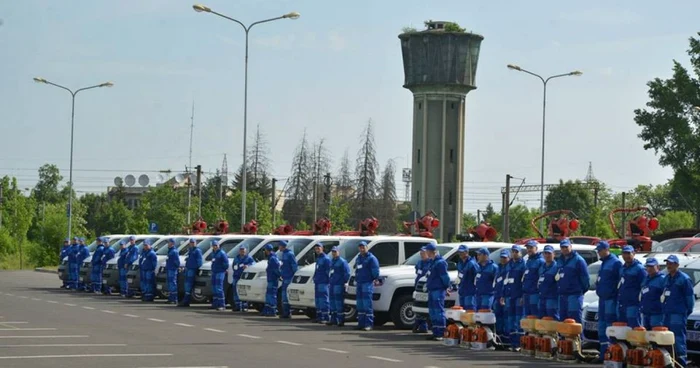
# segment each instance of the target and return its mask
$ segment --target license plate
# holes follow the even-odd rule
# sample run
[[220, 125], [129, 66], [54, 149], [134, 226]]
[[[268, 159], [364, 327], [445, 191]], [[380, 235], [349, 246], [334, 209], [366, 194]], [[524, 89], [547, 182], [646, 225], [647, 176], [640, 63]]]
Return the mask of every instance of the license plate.
[[127, 282], [130, 284], [132, 284], [134, 280], [135, 279], [130, 278], [126, 280], [128, 281]]
[[163, 289], [163, 285], [161, 284], [157, 284], [159, 285], [156, 285], [157, 290], [161, 290]]
[[238, 286], [237, 289], [239, 296], [246, 296], [247, 294], [245, 286]]
[[426, 302], [428, 301], [428, 294], [424, 293], [415, 293], [414, 298], [415, 301]]
[[687, 331], [687, 340], [696, 342], [699, 341], [700, 341], [700, 331]]
[[79, 279], [81, 282], [84, 281], [84, 277], [79, 277]]
[[202, 290], [199, 288], [195, 288], [194, 291], [194, 293], [200, 295], [202, 294]]
[[584, 325], [584, 329], [590, 331], [597, 331], [598, 329], [598, 323], [596, 322], [585, 322]]
[[356, 294], [356, 287], [348, 286], [347, 291], [348, 294]]
[[103, 279], [102, 282], [103, 284], [107, 284], [107, 280]]
[[298, 290], [288, 290], [288, 296], [290, 301], [298, 301], [300, 300]]

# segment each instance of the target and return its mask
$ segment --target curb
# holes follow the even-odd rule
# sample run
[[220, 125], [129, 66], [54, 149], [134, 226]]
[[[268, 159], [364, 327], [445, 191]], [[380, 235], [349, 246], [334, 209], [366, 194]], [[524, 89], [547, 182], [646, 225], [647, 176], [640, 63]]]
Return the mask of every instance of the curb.
[[41, 268], [35, 268], [35, 272], [47, 273], [51, 273], [56, 274], [59, 272], [56, 270]]

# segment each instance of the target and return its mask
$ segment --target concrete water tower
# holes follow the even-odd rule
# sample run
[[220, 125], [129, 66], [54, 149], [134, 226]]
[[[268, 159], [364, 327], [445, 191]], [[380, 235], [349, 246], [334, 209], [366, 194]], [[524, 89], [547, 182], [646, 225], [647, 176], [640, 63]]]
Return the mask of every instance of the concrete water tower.
[[441, 222], [436, 235], [443, 241], [450, 241], [461, 232], [461, 219], [463, 211], [465, 100], [467, 93], [476, 88], [475, 79], [480, 47], [483, 36], [465, 31], [452, 22], [427, 21], [425, 30], [405, 32], [399, 35], [401, 42], [405, 79], [403, 87], [409, 89], [414, 95], [413, 112], [412, 172], [411, 198], [413, 209], [422, 214], [431, 209], [437, 214]]

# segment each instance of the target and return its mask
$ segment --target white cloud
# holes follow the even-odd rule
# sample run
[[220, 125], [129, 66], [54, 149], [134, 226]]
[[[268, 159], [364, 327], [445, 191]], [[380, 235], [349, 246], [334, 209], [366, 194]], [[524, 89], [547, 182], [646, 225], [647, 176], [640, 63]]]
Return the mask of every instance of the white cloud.
[[561, 13], [559, 17], [561, 19], [570, 22], [575, 22], [592, 23], [602, 25], [614, 26], [623, 25], [630, 25], [642, 21], [643, 17], [639, 14], [627, 9], [621, 10], [594, 8], [586, 9], [573, 13]]

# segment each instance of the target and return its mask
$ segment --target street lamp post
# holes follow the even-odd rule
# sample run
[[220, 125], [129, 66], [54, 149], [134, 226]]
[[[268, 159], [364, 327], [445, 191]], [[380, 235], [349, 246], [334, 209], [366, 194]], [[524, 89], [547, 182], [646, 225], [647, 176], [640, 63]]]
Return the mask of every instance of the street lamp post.
[[243, 134], [243, 163], [241, 179], [242, 183], [241, 226], [242, 229], [246, 221], [246, 207], [247, 185], [247, 104], [248, 76], [249, 32], [252, 27], [258, 24], [269, 22], [282, 19], [298, 19], [301, 15], [295, 11], [278, 17], [257, 21], [247, 26], [235, 19], [217, 12], [203, 5], [197, 4], [192, 7], [197, 12], [204, 12], [213, 14], [234, 22], [240, 25], [245, 30], [245, 66], [244, 89], [244, 111]]
[[72, 98], [71, 115], [70, 151], [70, 156], [69, 179], [68, 186], [69, 190], [68, 209], [68, 238], [71, 238], [72, 224], [72, 211], [73, 189], [72, 175], [73, 173], [73, 157], [74, 135], [74, 122], [75, 102], [75, 98], [78, 93], [85, 90], [104, 87], [113, 87], [113, 82], [106, 82], [99, 84], [78, 89], [74, 91], [66, 87], [50, 82], [43, 78], [34, 77], [34, 81], [38, 83], [42, 83], [54, 86], [70, 92]]
[[[512, 64], [506, 65], [510, 69], [526, 73], [539, 78], [543, 84], [543, 94], [542, 117], [542, 132], [541, 155], [541, 179], [540, 202], [540, 213], [544, 213], [544, 171], [545, 149], [546, 104], [547, 88], [547, 83], [552, 79], [568, 76], [579, 76], [583, 74], [582, 72], [577, 70], [567, 73], [550, 76], [546, 79], [539, 75]], [[540, 223], [540, 230], [544, 232], [544, 218]]]

